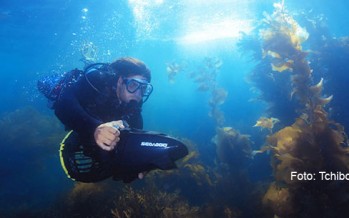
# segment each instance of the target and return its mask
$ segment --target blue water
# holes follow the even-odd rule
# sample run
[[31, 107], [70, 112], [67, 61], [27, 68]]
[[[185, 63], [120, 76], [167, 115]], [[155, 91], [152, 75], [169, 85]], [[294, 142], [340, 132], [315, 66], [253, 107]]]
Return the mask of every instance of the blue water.
[[[64, 199], [75, 184], [66, 177], [60, 166], [58, 153], [59, 143], [64, 134], [64, 128], [55, 118], [53, 113], [46, 105], [46, 100], [36, 89], [36, 81], [43, 76], [76, 68], [83, 68], [82, 56], [80, 50], [85, 43], [92, 43], [97, 52], [97, 62], [110, 62], [125, 55], [138, 58], [145, 62], [152, 72], [154, 91], [144, 106], [143, 113], [145, 129], [159, 131], [190, 140], [196, 144], [204, 164], [212, 166], [215, 162], [215, 147], [211, 140], [216, 133], [216, 125], [212, 117], [208, 116], [210, 109], [208, 103], [210, 96], [209, 92], [199, 91], [196, 83], [189, 76], [191, 72], [199, 72], [208, 57], [221, 59], [222, 64], [217, 77], [218, 85], [228, 91], [228, 97], [220, 107], [225, 117], [224, 125], [233, 127], [243, 134], [248, 134], [254, 143], [252, 147], [256, 150], [263, 145], [267, 131], [252, 127], [260, 116], [266, 115], [266, 103], [252, 100], [257, 97], [252, 84], [248, 82], [248, 77], [255, 63], [238, 48], [239, 32], [249, 32], [255, 23], [262, 18], [264, 11], [272, 13], [274, 0], [250, 0], [242, 1], [234, 0], [196, 1], [175, 0], [107, 0], [103, 1], [83, 0], [41, 0], [29, 1], [21, 0], [11, 1], [2, 0], [0, 4], [0, 88], [1, 136], [4, 140], [0, 143], [0, 216], [15, 216], [39, 214]], [[327, 36], [337, 38], [349, 36], [348, 15], [349, 4], [346, 0], [334, 1], [322, 1], [286, 0], [284, 5], [297, 19], [302, 13], [314, 17], [322, 16], [327, 26]], [[327, 71], [319, 67], [326, 81], [325, 92], [335, 96], [328, 110], [333, 112], [333, 118], [347, 128], [349, 127], [345, 81], [349, 81], [347, 60], [349, 44], [344, 50], [331, 52], [339, 55], [333, 57], [331, 70]], [[250, 178], [255, 181], [272, 181], [272, 170], [269, 164], [269, 156], [257, 157], [251, 165]], [[167, 65], [173, 62], [181, 64], [183, 70], [175, 76], [175, 83], [170, 83], [166, 69]], [[78, 213], [75, 217], [84, 217]], [[191, 200], [195, 203], [195, 195]]]

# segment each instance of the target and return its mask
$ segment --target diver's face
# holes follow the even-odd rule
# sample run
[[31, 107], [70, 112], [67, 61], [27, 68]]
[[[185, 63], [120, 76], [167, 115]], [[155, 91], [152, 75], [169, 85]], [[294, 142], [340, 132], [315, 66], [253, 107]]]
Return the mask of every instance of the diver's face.
[[152, 87], [148, 82], [146, 78], [140, 75], [132, 75], [134, 76], [124, 77], [120, 77], [118, 80], [117, 91], [117, 95], [120, 101], [125, 102], [123, 103], [128, 103], [133, 100], [138, 102], [139, 104], [143, 99], [144, 95], [150, 95], [151, 91], [152, 91]]

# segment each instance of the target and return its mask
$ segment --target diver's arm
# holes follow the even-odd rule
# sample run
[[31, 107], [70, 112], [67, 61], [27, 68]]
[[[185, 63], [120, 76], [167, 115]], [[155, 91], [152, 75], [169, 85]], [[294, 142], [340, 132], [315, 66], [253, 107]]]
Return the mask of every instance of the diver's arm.
[[63, 124], [77, 132], [83, 137], [88, 139], [92, 138], [95, 130], [98, 126], [102, 124], [102, 121], [96, 119], [88, 114], [85, 110], [80, 103], [77, 95], [79, 87], [74, 85], [69, 87], [64, 88], [61, 95], [55, 104], [55, 114], [60, 120]]
[[55, 107], [55, 112], [57, 116], [63, 123], [77, 132], [85, 139], [90, 140], [94, 140], [99, 147], [104, 150], [109, 151], [113, 150], [120, 139], [119, 137], [120, 133], [118, 129], [115, 126], [122, 128], [124, 128], [122, 121], [115, 121], [104, 123], [90, 116], [83, 108], [80, 104], [73, 90], [64, 90], [66, 91], [60, 98]]

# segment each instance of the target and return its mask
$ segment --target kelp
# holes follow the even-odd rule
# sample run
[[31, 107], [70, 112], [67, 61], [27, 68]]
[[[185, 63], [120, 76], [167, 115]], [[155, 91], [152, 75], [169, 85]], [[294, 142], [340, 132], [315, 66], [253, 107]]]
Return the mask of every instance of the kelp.
[[[47, 167], [45, 160], [57, 154], [57, 145], [64, 136], [64, 130], [58, 119], [53, 116], [45, 115], [41, 113], [33, 107], [24, 107], [7, 113], [3, 114], [0, 120], [0, 126], [1, 130], [0, 132], [1, 144], [0, 148], [3, 164], [1, 169], [5, 172], [10, 172], [17, 176], [24, 176], [28, 172], [35, 172], [35, 170], [41, 170]], [[17, 172], [17, 167], [22, 170]]]
[[175, 83], [175, 77], [180, 73], [187, 73], [189, 78], [194, 82], [196, 86], [198, 91], [203, 92], [209, 92], [210, 96], [208, 103], [210, 110], [208, 115], [214, 119], [216, 125], [221, 126], [224, 124], [225, 120], [224, 113], [220, 110], [220, 106], [224, 103], [229, 93], [223, 88], [218, 85], [217, 78], [219, 74], [221, 67], [223, 63], [221, 59], [214, 57], [205, 57], [204, 59], [196, 69], [189, 69], [185, 62], [181, 63], [173, 62], [167, 63], [166, 71], [168, 76], [169, 83]]
[[179, 73], [183, 71], [183, 65], [180, 64], [175, 62], [173, 62], [165, 64], [167, 65], [166, 70], [168, 78], [168, 80], [171, 84], [175, 83], [175, 78], [177, 75]]
[[62, 217], [66, 217], [74, 215], [78, 217], [111, 217], [111, 210], [113, 207], [115, 199], [118, 199], [115, 196], [121, 195], [123, 186], [120, 184], [110, 180], [98, 183], [84, 183], [76, 182], [71, 190], [65, 195], [64, 204], [64, 208], [60, 212]]
[[209, 92], [210, 94], [209, 105], [210, 109], [209, 116], [213, 118], [217, 126], [222, 126], [225, 121], [224, 113], [220, 110], [220, 106], [224, 103], [229, 93], [223, 88], [218, 86], [217, 78], [221, 67], [223, 63], [219, 58], [206, 57], [203, 62], [202, 66], [197, 70], [191, 73], [191, 77], [198, 87], [198, 91]]
[[297, 211], [293, 195], [291, 191], [287, 188], [276, 185], [276, 183], [272, 183], [269, 187], [268, 191], [265, 194], [262, 200], [264, 205], [265, 205], [269, 206], [274, 213], [275, 214], [279, 217], [290, 217], [295, 216], [296, 218], [296, 213]]
[[273, 129], [276, 123], [280, 122], [280, 120], [276, 118], [272, 117], [270, 118], [264, 117], [260, 117], [257, 121], [255, 125], [252, 127], [261, 127], [263, 129], [268, 129], [271, 134]]
[[216, 144], [216, 149], [217, 161], [229, 165], [230, 168], [246, 168], [246, 164], [251, 160], [252, 156], [252, 150], [251, 145], [252, 143], [248, 135], [244, 135], [239, 133], [238, 131], [231, 127], [222, 127], [224, 128], [217, 127], [216, 131], [217, 133], [212, 140]]
[[[337, 195], [329, 192], [332, 183], [337, 181], [330, 182], [320, 178], [319, 171], [349, 173], [349, 149], [347, 145], [347, 139], [343, 126], [329, 119], [325, 106], [332, 100], [333, 96], [323, 97], [323, 78], [317, 84], [312, 85], [313, 70], [311, 69], [307, 60], [307, 53], [302, 50], [302, 44], [308, 37], [308, 33], [287, 13], [283, 4], [275, 4], [275, 12], [271, 15], [265, 15], [266, 27], [259, 31], [265, 56], [269, 56], [272, 69], [280, 73], [291, 73], [290, 80], [291, 87], [290, 96], [297, 99], [300, 106], [297, 111], [301, 113], [293, 124], [285, 127], [274, 134], [269, 136], [267, 141], [272, 151], [272, 164], [274, 172], [275, 180], [270, 186], [263, 199], [263, 203], [272, 210], [274, 214], [280, 217], [292, 217], [301, 215], [306, 217], [323, 215], [325, 207], [328, 214], [334, 214], [344, 210], [343, 204], [337, 205], [331, 203], [329, 199], [338, 200], [340, 195], [340, 201], [348, 203], [348, 199], [339, 193], [348, 190], [348, 185], [343, 185], [336, 188]], [[310, 180], [296, 179], [290, 176], [295, 173], [302, 173], [316, 177]], [[307, 202], [302, 201], [301, 198], [308, 198]], [[319, 210], [313, 210], [314, 206]]]
[[123, 190], [123, 194], [119, 196], [115, 202], [115, 208], [111, 212], [114, 218], [120, 218], [147, 217], [164, 217], [162, 218], [171, 217], [199, 217], [198, 213], [200, 208], [196, 207], [192, 207], [184, 200], [180, 197], [178, 193], [169, 193], [160, 191], [154, 186], [136, 190], [131, 187], [126, 186]]
[[[249, 136], [240, 133], [235, 129], [231, 127], [216, 127], [216, 134], [212, 140], [216, 148], [216, 162], [215, 171], [216, 179], [213, 196], [215, 196], [214, 199], [219, 199], [220, 204], [236, 212], [244, 214], [246, 216], [257, 216], [259, 210], [257, 209], [250, 211], [245, 205], [258, 205], [257, 199], [261, 198], [258, 189], [259, 187], [251, 182], [248, 175], [248, 171], [253, 157], [252, 142]], [[214, 201], [212, 205], [216, 205]]]
[[32, 107], [23, 107], [25, 108], [18, 109], [14, 111], [3, 114], [0, 120], [0, 128], [3, 130], [0, 132], [0, 136], [3, 144], [11, 145], [15, 145], [15, 147], [25, 149], [30, 149], [39, 147], [44, 148], [52, 148], [52, 152], [56, 148], [55, 146], [61, 139], [64, 135], [63, 127], [57, 119], [52, 116], [44, 115], [39, 112], [39, 111]]
[[[294, 117], [297, 113], [296, 109], [299, 103], [295, 100], [290, 92], [292, 85], [289, 74], [285, 73], [280, 73], [276, 70], [288, 72], [286, 68], [290, 69], [292, 60], [281, 58], [281, 55], [274, 51], [276, 45], [271, 42], [265, 43], [263, 42], [262, 37], [270, 38], [273, 35], [271, 30], [267, 30], [261, 31], [260, 29], [268, 25], [269, 21], [264, 18], [263, 22], [259, 23], [251, 33], [247, 34], [242, 34], [242, 36], [238, 43], [238, 46], [243, 54], [251, 54], [252, 58], [251, 62], [255, 64], [255, 66], [248, 76], [248, 81], [252, 86], [252, 90], [256, 95], [255, 100], [265, 102], [267, 107], [265, 116], [278, 117], [280, 120], [282, 117], [282, 122], [287, 124], [293, 122]], [[268, 20], [272, 19], [268, 14]]]
[[[345, 174], [349, 172], [349, 149], [345, 144], [347, 139], [342, 126], [336, 123], [330, 123], [325, 120], [309, 123], [302, 119], [298, 118], [296, 122], [291, 126], [282, 129], [267, 139], [273, 152], [272, 163], [276, 182], [272, 184], [265, 196], [264, 203], [272, 209], [275, 214], [281, 217], [289, 217], [295, 214], [299, 214], [301, 210], [308, 216], [320, 215], [324, 212], [321, 208], [326, 208], [327, 213], [348, 212], [342, 204], [334, 204], [328, 201], [339, 201], [348, 205], [348, 196], [343, 196], [342, 192], [348, 192], [349, 186], [334, 179], [328, 181], [320, 177], [320, 172], [333, 173], [341, 172]], [[271, 194], [270, 192], [279, 192], [279, 189], [289, 193], [286, 204], [281, 204], [280, 196], [277, 194]], [[313, 175], [315, 179], [308, 180], [293, 178], [291, 177], [292, 173]], [[311, 211], [306, 208], [310, 205], [320, 209]], [[302, 198], [309, 198], [308, 202], [301, 201]], [[337, 184], [335, 190], [330, 190], [334, 184]]]
[[[182, 139], [188, 147], [189, 151], [188, 155], [182, 159], [181, 159], [176, 162], [178, 169], [171, 170], [165, 171], [156, 170], [151, 172], [146, 176], [145, 180], [148, 186], [155, 186], [159, 188], [159, 190], [164, 190], [173, 192], [178, 190], [186, 199], [190, 199], [194, 201], [194, 199], [200, 199], [200, 201], [205, 202], [209, 201], [212, 197], [210, 193], [212, 193], [216, 184], [216, 176], [211, 168], [203, 163], [196, 145], [188, 139]], [[182, 184], [179, 187], [178, 184]]]

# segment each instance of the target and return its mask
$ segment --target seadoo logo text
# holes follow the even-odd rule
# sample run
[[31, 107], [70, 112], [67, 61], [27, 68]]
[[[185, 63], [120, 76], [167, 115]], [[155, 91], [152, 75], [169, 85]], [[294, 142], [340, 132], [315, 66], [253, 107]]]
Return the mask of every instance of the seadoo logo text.
[[141, 142], [141, 146], [156, 147], [161, 147], [165, 148], [169, 145], [166, 143], [159, 143], [145, 142]]

